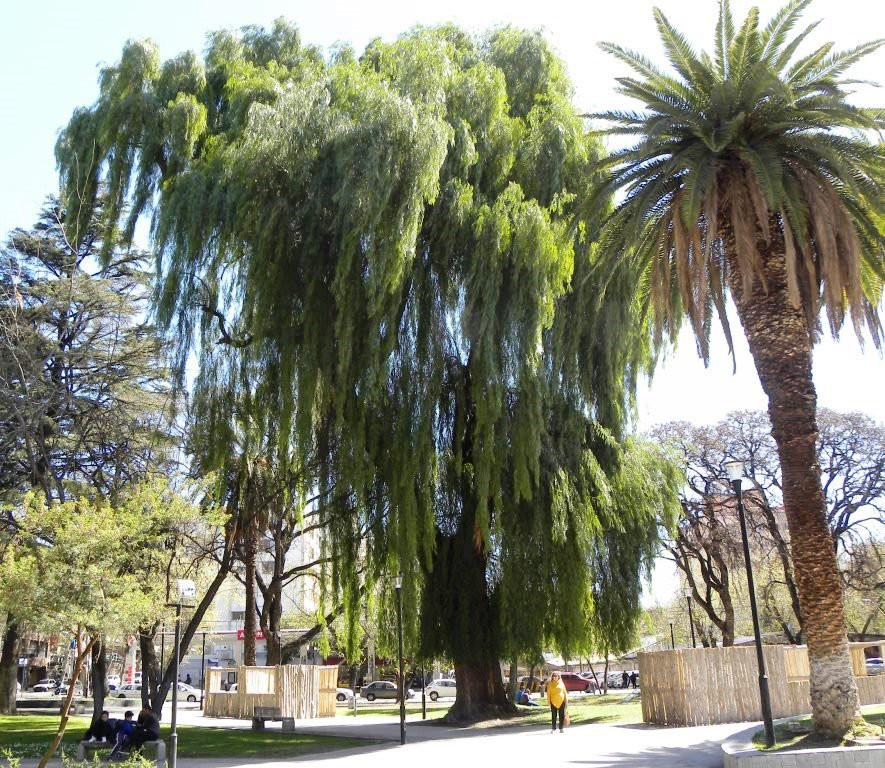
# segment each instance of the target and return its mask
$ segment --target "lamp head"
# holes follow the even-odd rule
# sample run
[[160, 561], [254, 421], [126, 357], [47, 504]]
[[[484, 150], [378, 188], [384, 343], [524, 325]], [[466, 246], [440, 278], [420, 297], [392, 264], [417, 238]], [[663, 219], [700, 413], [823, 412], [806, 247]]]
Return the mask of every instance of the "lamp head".
[[394, 587], [398, 592], [402, 588], [403, 576], [401, 572], [394, 577], [393, 582]]
[[726, 471], [729, 480], [732, 482], [739, 480], [743, 477], [744, 471], [744, 462], [735, 460], [725, 463], [724, 467]]
[[684, 593], [684, 597], [688, 599], [692, 599], [692, 590], [688, 589], [686, 589]]

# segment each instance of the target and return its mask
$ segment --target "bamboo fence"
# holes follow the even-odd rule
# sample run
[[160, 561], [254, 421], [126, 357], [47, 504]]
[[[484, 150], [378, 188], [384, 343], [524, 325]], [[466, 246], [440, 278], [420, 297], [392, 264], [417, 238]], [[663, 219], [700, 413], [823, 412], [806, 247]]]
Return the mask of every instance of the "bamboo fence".
[[[677, 725], [698, 725], [759, 720], [761, 711], [755, 646], [684, 649], [638, 654], [643, 720], [649, 723]], [[810, 709], [809, 661], [806, 647], [778, 646], [763, 646], [768, 677], [773, 717], [778, 718], [808, 713]], [[867, 676], [863, 650], [869, 643], [851, 644], [852, 664], [861, 704], [885, 703], [885, 675]]]
[[302, 719], [334, 716], [336, 700], [337, 666], [323, 667], [311, 665], [284, 665], [272, 667], [241, 666], [237, 670], [237, 691], [225, 691], [221, 684], [231, 670], [224, 668], [212, 668], [208, 670], [204, 700], [204, 715], [212, 717], [251, 718], [256, 707], [271, 707], [280, 709], [280, 717]]

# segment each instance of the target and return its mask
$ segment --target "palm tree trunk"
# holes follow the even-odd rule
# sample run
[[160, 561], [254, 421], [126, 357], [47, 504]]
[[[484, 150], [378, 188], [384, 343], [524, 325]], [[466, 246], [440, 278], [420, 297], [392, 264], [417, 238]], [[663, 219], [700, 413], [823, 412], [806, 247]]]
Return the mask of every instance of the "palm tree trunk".
[[758, 242], [767, 285], [764, 289], [757, 277], [749, 294], [744, 296], [732, 238], [725, 239], [729, 265], [729, 284], [763, 390], [768, 398], [772, 434], [778, 449], [782, 475], [784, 502], [801, 611], [804, 618], [810, 666], [812, 725], [815, 732], [826, 735], [843, 735], [860, 715], [858, 694], [852, 671], [846, 636], [841, 584], [828, 523], [816, 449], [818, 435], [815, 390], [812, 377], [812, 343], [803, 310], [792, 306], [787, 295], [784, 249], [778, 223], [774, 221], [770, 243]]

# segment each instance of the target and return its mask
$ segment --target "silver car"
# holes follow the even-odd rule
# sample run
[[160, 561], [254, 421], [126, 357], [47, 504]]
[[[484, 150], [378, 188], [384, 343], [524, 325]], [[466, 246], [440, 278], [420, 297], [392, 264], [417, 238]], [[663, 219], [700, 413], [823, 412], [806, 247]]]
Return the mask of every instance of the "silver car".
[[[362, 687], [360, 691], [360, 696], [370, 701], [378, 699], [390, 699], [399, 700], [399, 695], [398, 687], [395, 683], [388, 681], [376, 681]], [[406, 698], [411, 698], [415, 695], [412, 691], [407, 689], [406, 694]]]

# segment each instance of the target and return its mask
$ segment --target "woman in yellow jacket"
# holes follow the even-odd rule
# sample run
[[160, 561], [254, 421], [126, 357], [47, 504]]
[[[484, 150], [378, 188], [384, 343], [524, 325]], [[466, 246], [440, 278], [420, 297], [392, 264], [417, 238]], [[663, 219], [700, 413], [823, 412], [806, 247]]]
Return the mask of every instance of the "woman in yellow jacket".
[[561, 679], [559, 672], [553, 671], [547, 687], [547, 700], [551, 707], [552, 729], [552, 733], [556, 731], [557, 725], [557, 714], [559, 721], [559, 729], [562, 733], [565, 723], [567, 700], [567, 692], [564, 684]]

